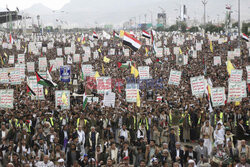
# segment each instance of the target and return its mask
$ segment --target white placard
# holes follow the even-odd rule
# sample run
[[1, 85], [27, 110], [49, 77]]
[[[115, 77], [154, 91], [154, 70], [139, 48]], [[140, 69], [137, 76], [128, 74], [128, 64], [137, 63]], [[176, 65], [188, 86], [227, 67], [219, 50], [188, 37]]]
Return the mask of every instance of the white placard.
[[139, 75], [140, 79], [150, 79], [149, 70], [149, 66], [140, 66], [138, 67]]
[[217, 87], [215, 88], [211, 88], [211, 96], [213, 107], [224, 105], [225, 105], [226, 96], [225, 93], [225, 88], [223, 87]]
[[14, 97], [13, 99], [14, 91], [13, 89], [1, 89], [0, 92], [0, 108], [3, 109], [13, 109], [13, 105]]
[[169, 79], [168, 84], [173, 85], [179, 85], [181, 78], [181, 71], [171, 70]]
[[204, 76], [200, 76], [196, 77], [192, 77], [190, 78], [192, 93], [194, 96], [198, 97], [202, 96], [205, 92], [205, 83]]

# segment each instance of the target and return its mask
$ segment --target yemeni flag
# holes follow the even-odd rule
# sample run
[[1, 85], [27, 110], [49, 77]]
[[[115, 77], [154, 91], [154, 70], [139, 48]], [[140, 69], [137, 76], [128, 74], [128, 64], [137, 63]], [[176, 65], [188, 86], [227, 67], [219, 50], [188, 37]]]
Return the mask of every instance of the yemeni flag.
[[113, 37], [117, 39], [119, 39], [119, 34], [114, 31], [113, 32]]
[[56, 87], [57, 86], [52, 80], [50, 75], [49, 74], [48, 79], [45, 79], [36, 72], [37, 82], [38, 84], [49, 87]]
[[36, 96], [35, 92], [27, 85], [26, 84], [27, 92], [30, 96], [31, 95]]
[[83, 111], [85, 109], [87, 105], [87, 101], [88, 99], [85, 93], [83, 95]]
[[150, 39], [151, 38], [149, 33], [147, 31], [143, 30], [142, 35], [144, 37]]
[[242, 33], [242, 36], [241, 36], [243, 40], [247, 41], [248, 43], [249, 39], [249, 38], [246, 34]]
[[124, 32], [123, 43], [125, 45], [129, 47], [134, 51], [136, 52], [136, 51], [140, 49], [141, 45], [141, 42], [135, 38], [131, 36], [131, 35], [126, 32]]
[[93, 34], [93, 38], [98, 39], [98, 36], [94, 30]]

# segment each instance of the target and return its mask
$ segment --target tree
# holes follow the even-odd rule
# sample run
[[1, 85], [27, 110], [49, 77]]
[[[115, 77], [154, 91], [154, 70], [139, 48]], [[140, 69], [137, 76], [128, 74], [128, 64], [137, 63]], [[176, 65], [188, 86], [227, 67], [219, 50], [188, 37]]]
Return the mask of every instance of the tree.
[[200, 29], [196, 26], [191, 27], [188, 31], [191, 32], [198, 32], [199, 30]]

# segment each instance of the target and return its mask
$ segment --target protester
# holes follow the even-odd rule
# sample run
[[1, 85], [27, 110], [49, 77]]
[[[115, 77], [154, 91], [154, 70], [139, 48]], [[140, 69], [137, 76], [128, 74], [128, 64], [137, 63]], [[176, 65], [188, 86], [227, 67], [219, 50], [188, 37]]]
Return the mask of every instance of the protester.
[[[249, 82], [245, 83], [246, 96], [239, 99], [241, 101], [230, 101], [226, 98], [218, 107], [214, 103], [214, 98], [211, 93], [212, 88], [223, 87], [226, 95], [231, 91], [228, 84], [231, 76], [228, 72], [228, 51], [236, 54], [237, 44], [236, 35], [229, 36], [217, 33], [212, 34], [192, 33], [153, 32], [155, 41], [142, 38], [138, 30], [136, 36], [143, 46], [135, 52], [125, 44], [121, 45], [122, 39], [101, 37], [97, 39], [92, 39], [92, 34], [88, 32], [74, 33], [50, 33], [41, 35], [13, 34], [14, 42], [11, 49], [4, 45], [9, 45], [6, 34], [1, 34], [0, 53], [1, 59], [0, 82], [1, 98], [10, 97], [3, 90], [14, 90], [13, 96], [13, 107], [7, 108], [6, 104], [1, 103], [0, 118], [1, 127], [0, 134], [0, 165], [9, 167], [48, 166], [66, 167], [77, 166], [101, 166], [105, 167], [128, 166], [143, 167], [147, 166], [160, 167], [183, 167], [188, 166], [192, 167], [241, 166], [249, 165], [250, 154], [249, 141]], [[241, 80], [248, 81], [248, 74], [245, 68], [248, 66], [249, 44], [242, 41], [241, 50], [241, 56], [234, 56], [230, 61], [234, 69], [243, 69], [243, 74]], [[207, 86], [200, 96], [195, 96], [190, 77], [204, 76]], [[179, 84], [170, 84], [171, 70], [181, 71]], [[61, 65], [70, 65], [70, 78], [69, 82], [62, 81], [67, 70], [60, 70]], [[131, 94], [135, 101], [131, 102], [127, 96], [129, 88], [137, 85], [139, 91]], [[149, 79], [142, 79], [141, 66], [149, 67]], [[42, 82], [53, 81], [57, 86], [40, 85], [42, 77], [47, 79]], [[214, 65], [214, 56], [221, 56], [221, 65]], [[40, 69], [42, 63], [40, 58], [46, 58], [45, 69]], [[184, 62], [179, 62], [178, 55], [186, 56]], [[25, 64], [24, 75], [19, 74], [24, 69], [14, 66], [19, 66]], [[29, 63], [34, 61], [34, 71], [30, 70]], [[104, 83], [104, 77], [111, 77], [109, 81]], [[218, 38], [228, 41], [219, 44]], [[40, 82], [37, 80], [35, 70], [40, 76]], [[14, 55], [14, 64], [8, 62]], [[213, 53], [210, 47], [210, 39], [212, 39]], [[159, 54], [159, 49], [163, 47], [163, 52]], [[202, 44], [199, 51], [197, 44]], [[90, 65], [92, 69], [87, 68], [86, 65]], [[20, 55], [24, 53], [24, 60]], [[7, 98], [5, 102], [12, 101]], [[98, 82], [104, 85], [98, 86]], [[18, 80], [22, 81], [15, 85]], [[10, 83], [5, 81], [11, 79]], [[135, 76], [138, 70], [139, 75]], [[83, 70], [86, 66], [87, 70]]]

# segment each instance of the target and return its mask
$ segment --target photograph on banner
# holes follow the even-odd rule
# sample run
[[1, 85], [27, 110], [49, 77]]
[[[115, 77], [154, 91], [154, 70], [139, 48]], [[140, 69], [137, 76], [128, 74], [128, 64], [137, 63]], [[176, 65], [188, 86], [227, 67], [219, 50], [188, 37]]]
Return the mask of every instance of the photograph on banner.
[[69, 65], [64, 65], [66, 66], [61, 66], [60, 69], [60, 80], [63, 82], [68, 82], [69, 83], [71, 79], [71, 66]]
[[70, 109], [70, 91], [68, 90], [56, 90], [55, 93], [55, 107], [60, 106], [63, 110], [68, 109]]

